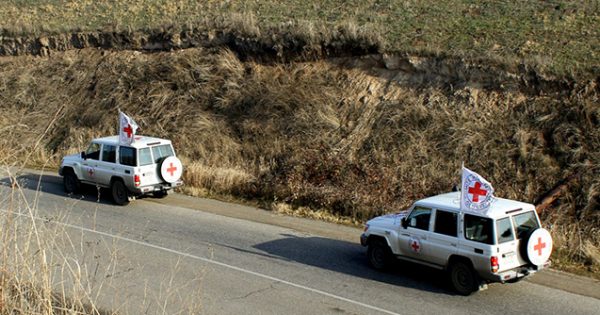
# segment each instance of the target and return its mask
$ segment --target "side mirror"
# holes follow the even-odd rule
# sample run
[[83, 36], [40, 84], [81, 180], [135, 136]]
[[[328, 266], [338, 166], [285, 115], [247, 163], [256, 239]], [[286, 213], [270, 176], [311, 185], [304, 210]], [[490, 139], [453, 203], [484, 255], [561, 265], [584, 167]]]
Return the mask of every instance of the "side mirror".
[[87, 157], [85, 152], [83, 150], [81, 153], [81, 158], [85, 160]]
[[405, 217], [401, 219], [401, 226], [406, 229], [408, 225], [408, 220], [407, 222], [406, 217]]

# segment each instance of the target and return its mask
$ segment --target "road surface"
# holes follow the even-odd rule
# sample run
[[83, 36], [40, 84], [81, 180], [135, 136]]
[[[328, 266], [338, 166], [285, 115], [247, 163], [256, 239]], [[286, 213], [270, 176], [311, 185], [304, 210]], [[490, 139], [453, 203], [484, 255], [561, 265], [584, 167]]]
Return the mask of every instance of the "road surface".
[[[528, 281], [507, 285], [496, 284], [469, 297], [455, 295], [447, 284], [444, 273], [407, 263], [397, 263], [393, 271], [385, 273], [372, 270], [367, 264], [365, 249], [358, 244], [360, 230], [311, 220], [279, 216], [266, 211], [211, 200], [175, 195], [160, 200], [149, 198], [134, 201], [126, 207], [113, 206], [106, 192], [97, 193], [96, 188], [86, 189], [82, 195], [68, 196], [63, 192], [60, 178], [52, 174], [38, 175], [26, 174], [18, 177], [19, 189], [11, 189], [11, 181], [4, 174], [0, 187], [2, 213], [24, 221], [35, 221], [39, 226], [65, 234], [55, 242], [55, 248], [83, 280], [86, 294], [102, 308], [128, 314], [365, 314], [592, 314], [600, 311], [599, 286], [597, 281], [557, 273], [536, 275], [544, 285]], [[55, 287], [69, 287], [74, 273], [58, 267], [54, 274]], [[561, 290], [570, 286], [584, 291]]]

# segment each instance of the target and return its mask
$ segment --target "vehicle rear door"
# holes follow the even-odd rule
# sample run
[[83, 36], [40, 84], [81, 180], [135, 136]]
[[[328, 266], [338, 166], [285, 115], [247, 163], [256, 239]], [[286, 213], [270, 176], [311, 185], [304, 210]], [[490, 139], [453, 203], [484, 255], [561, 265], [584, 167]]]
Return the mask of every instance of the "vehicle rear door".
[[148, 147], [138, 149], [139, 165], [138, 169], [140, 177], [141, 186], [149, 186], [156, 185], [162, 182], [157, 166], [153, 157], [151, 148]]
[[510, 217], [496, 219], [496, 241], [498, 249], [497, 257], [499, 266], [498, 270], [499, 272], [515, 268], [521, 265], [519, 258], [518, 244], [518, 240], [515, 238], [514, 231]]
[[430, 252], [431, 262], [441, 266], [445, 266], [450, 256], [458, 252], [457, 244], [458, 246], [458, 213], [454, 211], [436, 209], [434, 214], [433, 225], [433, 233], [429, 233]]
[[493, 220], [490, 218], [480, 216], [472, 214], [463, 214], [461, 226], [462, 226], [462, 234], [459, 239], [458, 250], [459, 255], [469, 258], [473, 264], [473, 266], [479, 273], [489, 273], [491, 270], [490, 261], [490, 257], [496, 254], [493, 250], [494, 239], [493, 236]]

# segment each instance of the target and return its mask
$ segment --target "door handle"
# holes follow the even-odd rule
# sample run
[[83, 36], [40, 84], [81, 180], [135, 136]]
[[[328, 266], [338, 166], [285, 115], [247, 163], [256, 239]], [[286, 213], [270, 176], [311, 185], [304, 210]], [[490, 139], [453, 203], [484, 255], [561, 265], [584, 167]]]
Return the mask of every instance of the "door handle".
[[408, 234], [402, 234], [402, 236], [411, 236]]
[[452, 243], [450, 243], [451, 246], [456, 247], [457, 245], [458, 244]]

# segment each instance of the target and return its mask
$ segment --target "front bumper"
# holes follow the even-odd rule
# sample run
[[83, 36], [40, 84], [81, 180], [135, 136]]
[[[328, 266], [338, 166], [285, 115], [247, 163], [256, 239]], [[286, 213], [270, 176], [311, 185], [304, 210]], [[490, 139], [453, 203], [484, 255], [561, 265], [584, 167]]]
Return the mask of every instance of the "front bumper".
[[368, 236], [364, 233], [362, 233], [360, 237], [360, 242], [362, 246], [367, 246], [367, 240]]

